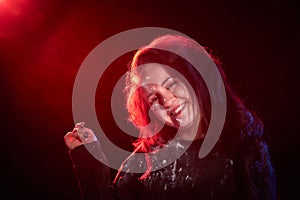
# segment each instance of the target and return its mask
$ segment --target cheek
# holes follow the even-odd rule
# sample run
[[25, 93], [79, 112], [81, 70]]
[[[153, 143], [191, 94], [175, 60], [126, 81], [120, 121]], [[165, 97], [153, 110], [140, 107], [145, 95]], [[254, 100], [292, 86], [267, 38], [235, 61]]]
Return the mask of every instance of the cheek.
[[190, 95], [189, 90], [184, 86], [186, 85], [181, 84], [179, 85], [173, 90], [174, 94], [178, 97], [190, 98]]
[[163, 120], [166, 116], [166, 111], [164, 109], [160, 108], [155, 108], [153, 111], [154, 115], [160, 119], [162, 118]]
[[152, 112], [159, 121], [164, 122], [168, 122], [170, 119], [168, 115], [167, 116], [167, 112], [163, 107], [162, 109], [159, 105], [158, 108], [154, 108], [152, 111]]

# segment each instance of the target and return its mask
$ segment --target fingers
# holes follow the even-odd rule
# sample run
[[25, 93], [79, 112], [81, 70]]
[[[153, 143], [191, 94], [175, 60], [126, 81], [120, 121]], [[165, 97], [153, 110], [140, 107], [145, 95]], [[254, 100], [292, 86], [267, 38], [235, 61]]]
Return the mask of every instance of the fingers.
[[78, 135], [77, 130], [73, 129], [73, 131], [69, 132], [64, 136], [67, 137], [73, 137], [79, 140], [80, 139]]
[[64, 137], [64, 140], [67, 147], [72, 150], [73, 149], [83, 144], [81, 141], [81, 140], [76, 130], [75, 132], [74, 129], [72, 132], [68, 132]]
[[96, 141], [97, 139], [94, 133], [91, 129], [84, 127], [82, 128], [77, 129], [77, 131], [78, 135], [83, 143], [89, 143], [93, 141]]
[[85, 122], [80, 122], [76, 124], [75, 125], [74, 129], [77, 128], [84, 128], [85, 126]]
[[85, 123], [84, 122], [80, 122], [75, 125], [73, 130], [72, 131], [67, 133], [64, 137], [65, 143], [66, 145], [69, 149], [73, 149], [83, 144], [86, 144], [95, 141], [97, 141], [97, 139], [95, 135], [91, 129], [85, 127]]

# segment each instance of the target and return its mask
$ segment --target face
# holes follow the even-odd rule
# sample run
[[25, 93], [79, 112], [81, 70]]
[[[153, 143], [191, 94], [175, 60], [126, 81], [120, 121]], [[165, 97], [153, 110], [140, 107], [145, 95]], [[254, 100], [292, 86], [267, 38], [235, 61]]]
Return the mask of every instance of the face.
[[172, 75], [168, 72], [166, 66], [155, 63], [152, 63], [141, 66], [140, 75], [140, 83], [142, 86], [142, 94], [151, 107], [152, 111], [158, 119], [170, 126], [177, 127], [175, 128], [184, 127], [188, 127], [192, 125], [196, 117], [199, 113], [196, 108], [199, 108], [195, 104], [195, 97], [190, 91], [187, 86], [180, 77]]

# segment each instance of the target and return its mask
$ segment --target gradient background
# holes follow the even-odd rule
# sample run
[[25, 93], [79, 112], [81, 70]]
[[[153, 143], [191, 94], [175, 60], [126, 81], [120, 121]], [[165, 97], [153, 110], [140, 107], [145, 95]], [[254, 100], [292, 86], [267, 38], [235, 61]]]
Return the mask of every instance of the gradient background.
[[[108, 37], [125, 30], [139, 27], [154, 26], [177, 30], [194, 38], [202, 45], [210, 48], [224, 64], [224, 68], [231, 83], [240, 94], [250, 108], [255, 109], [265, 122], [266, 140], [269, 145], [271, 157], [278, 179], [278, 199], [292, 199], [292, 195], [297, 195], [300, 168], [299, 159], [299, 133], [298, 129], [299, 115], [297, 110], [298, 84], [299, 30], [299, 6], [290, 1], [277, 0], [211, 1], [171, 1], [144, 3], [131, 1], [120, 3], [100, 3], [100, 1], [67, 0], [63, 1], [53, 0], [0, 0], [0, 52], [1, 120], [2, 124], [0, 142], [1, 165], [0, 195], [8, 195], [9, 199], [62, 199], [79, 200], [79, 194], [76, 180], [72, 170], [72, 164], [63, 140], [64, 134], [73, 128], [72, 107], [72, 89], [76, 74], [83, 60], [93, 48]], [[116, 77], [122, 75], [132, 54], [128, 54], [115, 63], [116, 68], [109, 73]], [[126, 149], [131, 141], [114, 140]], [[107, 77], [105, 84], [114, 84]]]

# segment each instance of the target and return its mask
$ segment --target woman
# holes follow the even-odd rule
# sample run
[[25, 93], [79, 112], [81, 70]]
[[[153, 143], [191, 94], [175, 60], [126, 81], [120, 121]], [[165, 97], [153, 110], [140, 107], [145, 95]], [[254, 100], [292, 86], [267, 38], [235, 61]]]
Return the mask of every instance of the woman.
[[[203, 158], [199, 158], [198, 154], [209, 126], [212, 114], [210, 92], [198, 71], [186, 60], [174, 52], [180, 53], [189, 57], [191, 50], [196, 54], [205, 55], [212, 59], [198, 43], [188, 38], [180, 36], [165, 35], [156, 39], [148, 45], [138, 50], [135, 55], [130, 66], [125, 87], [129, 119], [140, 132], [140, 137], [133, 144], [135, 150], [122, 164], [115, 177], [111, 177], [109, 168], [97, 161], [84, 149], [82, 144], [90, 145], [99, 150], [100, 159], [105, 159], [97, 139], [91, 130], [85, 127], [83, 123], [77, 124], [74, 130], [65, 136], [65, 141], [70, 150], [70, 154], [74, 163], [74, 167], [79, 183], [83, 199], [180, 199], [184, 198], [195, 199], [275, 199], [276, 192], [275, 175], [271, 164], [267, 146], [263, 139], [263, 123], [254, 112], [246, 108], [242, 101], [232, 91], [226, 81], [225, 76], [220, 66], [218, 68], [225, 84], [227, 103], [226, 119], [222, 133], [211, 151]], [[214, 98], [224, 98], [218, 91], [214, 91]], [[164, 47], [172, 48], [172, 52], [166, 51]]]

